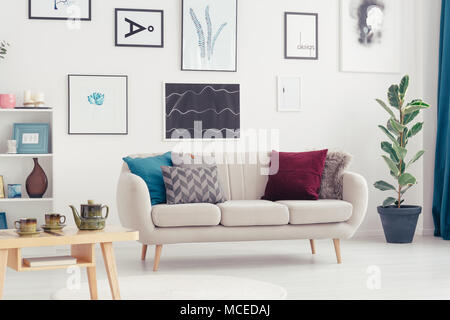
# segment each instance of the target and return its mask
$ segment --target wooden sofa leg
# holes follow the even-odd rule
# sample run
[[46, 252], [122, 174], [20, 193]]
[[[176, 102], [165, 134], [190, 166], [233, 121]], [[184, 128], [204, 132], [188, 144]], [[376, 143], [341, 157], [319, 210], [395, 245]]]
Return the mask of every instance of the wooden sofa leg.
[[156, 245], [155, 249], [154, 266], [153, 270], [154, 272], [158, 271], [159, 263], [162, 251], [162, 245]]
[[339, 264], [343, 263], [342, 262], [340, 246], [340, 239], [333, 239], [336, 255], [338, 265]]
[[148, 246], [144, 244], [142, 246], [141, 260], [144, 261], [145, 261], [146, 257], [147, 249]]
[[313, 239], [311, 239], [310, 242], [311, 250], [313, 255], [316, 254], [315, 244]]

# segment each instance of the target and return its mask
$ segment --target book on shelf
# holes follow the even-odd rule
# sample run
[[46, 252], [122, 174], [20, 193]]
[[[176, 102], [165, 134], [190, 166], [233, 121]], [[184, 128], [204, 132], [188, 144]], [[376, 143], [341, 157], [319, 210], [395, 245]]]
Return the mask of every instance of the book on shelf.
[[28, 258], [24, 258], [23, 261], [24, 265], [31, 267], [39, 267], [52, 266], [69, 265], [73, 265], [77, 263], [77, 259], [71, 256], [60, 256], [56, 257], [48, 257]]

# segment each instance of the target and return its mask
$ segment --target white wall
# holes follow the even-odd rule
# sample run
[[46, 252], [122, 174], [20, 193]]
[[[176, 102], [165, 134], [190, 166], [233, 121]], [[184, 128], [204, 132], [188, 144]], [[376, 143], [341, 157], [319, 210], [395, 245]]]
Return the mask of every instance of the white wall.
[[425, 22], [423, 32], [425, 36], [423, 43], [423, 98], [427, 101], [434, 107], [423, 114], [426, 125], [424, 128], [424, 145], [428, 152], [425, 154], [423, 163], [424, 183], [424, 234], [429, 235], [433, 234], [434, 228], [432, 213], [433, 191], [435, 156], [437, 120], [438, 85], [439, 51], [440, 18], [441, 1], [436, 0], [428, 2], [423, 8], [423, 19]]
[[[12, 44], [8, 58], [0, 67], [0, 91], [20, 94], [25, 88], [46, 91], [49, 104], [55, 107], [55, 184], [56, 210], [69, 214], [68, 204], [78, 204], [92, 198], [115, 208], [115, 190], [122, 157], [132, 153], [167, 151], [174, 144], [162, 142], [162, 81], [241, 83], [241, 123], [244, 128], [279, 128], [281, 135], [281, 151], [299, 151], [311, 148], [326, 148], [344, 150], [354, 155], [352, 170], [362, 173], [370, 184], [381, 178], [389, 179], [389, 175], [380, 155], [379, 145], [383, 136], [376, 126], [387, 122], [386, 113], [373, 102], [376, 97], [384, 98], [389, 85], [400, 80], [401, 74], [356, 74], [339, 72], [339, 2], [335, 0], [239, 0], [238, 41], [238, 73], [180, 72], [180, 38], [181, 2], [177, 0], [155, 0], [150, 2], [142, 0], [93, 0], [93, 21], [82, 23], [82, 30], [70, 31], [62, 21], [27, 20], [27, 1], [0, 0], [0, 38], [8, 39]], [[68, 73], [95, 74], [127, 74], [129, 78], [129, 136], [68, 136], [67, 131], [67, 77]], [[115, 48], [114, 43], [114, 20], [113, 11], [114, 7], [165, 9], [165, 49], [137, 48]], [[319, 12], [320, 61], [283, 60], [283, 15], [284, 11]], [[412, 77], [411, 98], [416, 97], [422, 93], [421, 71], [422, 55], [419, 51], [418, 25], [413, 17], [418, 15], [418, 1], [423, 1], [423, 6], [432, 14], [439, 0], [406, 0], [403, 12], [401, 66], [402, 74], [408, 73]], [[297, 114], [276, 113], [276, 75], [302, 75], [304, 112]], [[376, 209], [385, 196], [371, 187], [368, 216], [360, 230], [368, 232], [380, 232], [380, 224]], [[408, 198], [414, 203], [421, 204], [423, 196], [420, 187], [411, 191]], [[422, 182], [422, 168], [418, 164], [414, 172]], [[419, 137], [413, 146], [420, 147], [423, 140]], [[110, 223], [118, 222], [117, 215], [113, 214]]]

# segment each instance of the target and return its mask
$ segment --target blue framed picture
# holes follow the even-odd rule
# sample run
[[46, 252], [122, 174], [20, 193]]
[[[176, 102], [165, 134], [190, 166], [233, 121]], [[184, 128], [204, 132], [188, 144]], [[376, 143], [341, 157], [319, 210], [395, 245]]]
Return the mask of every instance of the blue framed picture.
[[7, 225], [6, 214], [7, 213], [1, 212], [0, 213], [0, 229], [8, 229]]
[[48, 123], [15, 123], [13, 127], [13, 139], [17, 141], [17, 152], [20, 154], [49, 154], [49, 131], [50, 131]]
[[18, 198], [22, 198], [22, 189], [20, 184], [8, 184], [8, 198], [13, 199]]

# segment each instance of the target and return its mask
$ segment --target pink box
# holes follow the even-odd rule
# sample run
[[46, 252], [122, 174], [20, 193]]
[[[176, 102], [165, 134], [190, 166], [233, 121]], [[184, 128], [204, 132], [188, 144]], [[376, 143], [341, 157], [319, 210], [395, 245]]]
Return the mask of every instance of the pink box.
[[7, 109], [11, 109], [15, 108], [16, 104], [16, 96], [12, 94], [0, 94], [0, 108]]

